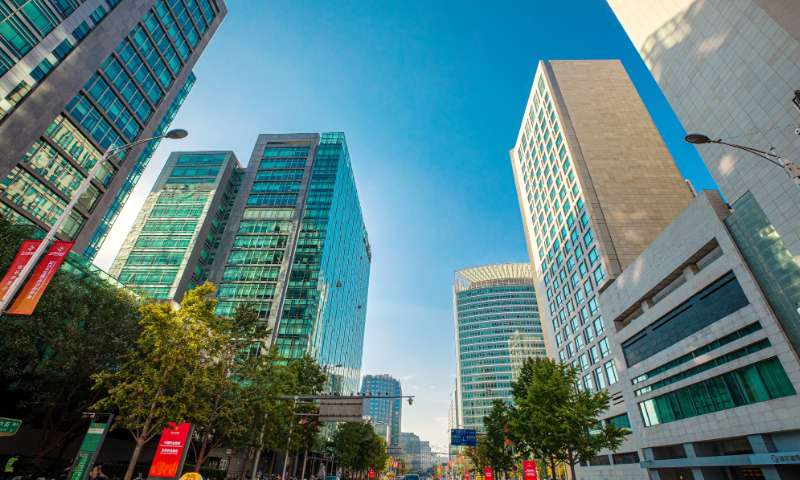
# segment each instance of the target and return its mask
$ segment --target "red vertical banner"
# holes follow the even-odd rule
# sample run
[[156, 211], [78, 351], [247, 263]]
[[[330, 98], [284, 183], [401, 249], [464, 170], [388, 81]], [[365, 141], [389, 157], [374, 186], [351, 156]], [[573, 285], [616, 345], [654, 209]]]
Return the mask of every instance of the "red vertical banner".
[[536, 465], [534, 461], [523, 461], [524, 480], [538, 480]]
[[163, 432], [149, 472], [149, 477], [163, 477], [172, 478], [176, 477], [181, 463], [184, 457], [184, 451], [193, 426], [189, 423], [184, 423], [173, 428], [165, 428]]
[[371, 478], [375, 478], [375, 472], [373, 467], [369, 467], [368, 477]]
[[464, 474], [465, 476], [465, 480], [469, 480], [469, 472], [467, 469]]
[[9, 269], [3, 278], [0, 288], [0, 301], [4, 298], [8, 290], [19, 275], [24, 267], [29, 263], [30, 259], [40, 244], [42, 240], [25, 240], [20, 248]]
[[32, 315], [32, 314], [46, 287], [64, 260], [75, 242], [55, 241], [32, 275], [12, 306], [7, 313], [11, 314], [26, 315]]
[[484, 470], [484, 476], [485, 480], [493, 480], [493, 475], [492, 468], [488, 467], [485, 467]]

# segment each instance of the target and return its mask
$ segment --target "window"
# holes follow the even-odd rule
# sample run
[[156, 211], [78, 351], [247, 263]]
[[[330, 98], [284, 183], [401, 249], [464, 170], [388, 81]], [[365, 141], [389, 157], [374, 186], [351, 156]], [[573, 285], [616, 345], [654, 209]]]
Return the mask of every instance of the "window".
[[589, 260], [591, 265], [595, 265], [599, 258], [599, 255], [596, 246], [589, 251], [588, 257], [589, 255]]
[[564, 363], [566, 362], [566, 355], [564, 350], [563, 349], [559, 351], [559, 358], [563, 364]]
[[585, 306], [581, 309], [580, 314], [582, 322], [583, 323], [585, 323], [590, 317], [587, 306]]
[[591, 347], [590, 351], [590, 355], [592, 360], [592, 363], [596, 363], [599, 362], [600, 358], [597, 347], [596, 345]]
[[[574, 312], [574, 306], [572, 301], [571, 300], [567, 300], [566, 305], [567, 314], [571, 316]], [[565, 289], [567, 288], [566, 286]]]
[[574, 257], [570, 256], [567, 260], [567, 268], [570, 272], [571, 271], [575, 268], [576, 262]]
[[621, 464], [638, 464], [640, 460], [639, 459], [638, 452], [633, 451], [635, 452], [617, 453], [612, 454], [613, 458], [614, 465]]
[[588, 229], [584, 235], [583, 239], [584, 239], [585, 244], [587, 247], [592, 243], [594, 239], [593, 234], [591, 229]]
[[585, 294], [588, 296], [589, 295], [591, 295], [592, 289], [591, 281], [586, 281], [583, 286]]
[[575, 338], [575, 341], [576, 351], [578, 351], [582, 350], [584, 346], [583, 337], [579, 335]]
[[575, 249], [575, 256], [576, 258], [580, 258], [583, 252], [582, 251], [582, 247], [579, 245], [577, 245]]
[[600, 352], [602, 357], [604, 358], [610, 354], [610, 349], [608, 343], [607, 338], [603, 338], [598, 344], [600, 348]]
[[593, 333], [592, 332], [592, 326], [590, 325], [586, 327], [585, 334], [587, 342], [587, 343], [591, 343], [593, 341], [594, 337]]
[[548, 301], [552, 300], [553, 294], [553, 292], [551, 288], [548, 288], [546, 292], [547, 297]]
[[574, 347], [572, 342], [569, 342], [567, 345], [568, 355], [569, 357], [573, 356], [575, 352]]
[[579, 305], [585, 298], [583, 291], [581, 289], [577, 289], [579, 290], [576, 290], [575, 297], [576, 304], [578, 304]]
[[596, 335], [601, 335], [604, 331], [604, 326], [602, 321], [602, 317], [597, 317], [599, 318], [595, 319], [593, 323]]
[[576, 203], [576, 210], [580, 212], [581, 211], [582, 211], [584, 204], [582, 198], [579, 198]]
[[567, 228], [572, 228], [572, 227], [574, 224], [574, 216], [575, 215], [572, 214], [568, 215], [566, 223], [567, 224]]
[[563, 342], [560, 333], [557, 333], [556, 336], [557, 347], [560, 347], [562, 344]]
[[595, 284], [600, 285], [605, 278], [605, 273], [603, 268], [601, 264], [594, 270], [594, 274]]
[[719, 411], [792, 395], [796, 392], [777, 357], [769, 359], [711, 378], [639, 403], [639, 409], [646, 427], [683, 419], [712, 412]]
[[556, 302], [558, 307], [559, 307], [563, 304], [563, 300], [564, 300], [561, 292], [559, 292], [556, 296]]
[[667, 348], [749, 304], [749, 302], [733, 272], [729, 272], [644, 329], [642, 333], [623, 343], [622, 347], [628, 366], [632, 366]]
[[579, 271], [582, 279], [583, 278], [584, 278], [588, 272], [588, 270], [584, 262], [581, 262], [579, 265]]
[[588, 368], [588, 360], [586, 355], [585, 353], [581, 355], [580, 354], [579, 360], [581, 371], [582, 371]]
[[587, 213], [583, 213], [581, 216], [580, 221], [581, 226], [585, 228], [588, 224], [588, 215]]
[[590, 392], [590, 393], [594, 393], [594, 387], [591, 376], [591, 373], [583, 377], [583, 381], [584, 389]]
[[579, 283], [579, 277], [576, 271], [571, 277], [571, 284], [573, 288], [577, 286]]
[[593, 315], [597, 313], [599, 309], [597, 301], [597, 297], [593, 297], [593, 298], [589, 300], [588, 304], [591, 314]]
[[572, 329], [572, 331], [577, 331], [579, 327], [579, 324], [576, 317], [573, 317], [570, 321], [570, 325]]
[[594, 371], [598, 387], [598, 389], [602, 389], [606, 387], [605, 377], [604, 376], [602, 370], [602, 368], [598, 368]]
[[617, 373], [614, 360], [612, 360], [604, 364], [606, 374], [608, 378], [608, 384], [611, 385], [615, 384], [618, 380]]
[[558, 323], [557, 318], [554, 317], [552, 320], [554, 331], [558, 329]]

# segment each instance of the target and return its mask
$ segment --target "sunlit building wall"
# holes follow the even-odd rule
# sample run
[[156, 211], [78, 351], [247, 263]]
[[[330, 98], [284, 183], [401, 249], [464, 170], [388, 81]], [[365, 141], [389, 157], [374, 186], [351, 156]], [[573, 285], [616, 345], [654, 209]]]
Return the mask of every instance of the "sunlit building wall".
[[[28, 0], [0, 3], [0, 151], [0, 212], [18, 223], [30, 223], [47, 230], [55, 222], [106, 148], [164, 134], [196, 81], [192, 69], [228, 11], [222, 0], [66, 0], [54, 1]], [[57, 237], [76, 241], [75, 250], [89, 260], [93, 259], [157, 147], [158, 141], [138, 146], [110, 159], [100, 170], [60, 230]]]

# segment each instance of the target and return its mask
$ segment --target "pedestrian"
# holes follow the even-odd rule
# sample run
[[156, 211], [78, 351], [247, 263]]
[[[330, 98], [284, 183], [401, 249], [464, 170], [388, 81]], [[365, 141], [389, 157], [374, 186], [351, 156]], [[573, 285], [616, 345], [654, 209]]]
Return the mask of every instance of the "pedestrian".
[[17, 467], [19, 460], [20, 455], [18, 453], [11, 456], [7, 462], [5, 468], [4, 472], [4, 476], [6, 479], [10, 479], [14, 477], [17, 470], [16, 466]]
[[92, 480], [106, 480], [109, 478], [105, 475], [104, 475], [102, 471], [103, 465], [102, 463], [98, 463], [92, 470], [89, 475], [91, 479]]
[[74, 458], [71, 458], [68, 465], [61, 471], [60, 478], [64, 479], [68, 478], [72, 470], [74, 461]]

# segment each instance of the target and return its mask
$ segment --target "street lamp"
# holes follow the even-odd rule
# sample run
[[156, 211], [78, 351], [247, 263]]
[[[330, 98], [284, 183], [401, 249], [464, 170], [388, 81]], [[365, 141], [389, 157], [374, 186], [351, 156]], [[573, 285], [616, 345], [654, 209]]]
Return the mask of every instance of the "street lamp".
[[57, 221], [53, 225], [28, 262], [9, 288], [0, 304], [0, 314], [6, 312], [9, 304], [46, 250], [61, 226], [65, 222], [75, 205], [90, 185], [91, 181], [108, 158], [120, 152], [138, 145], [161, 139], [182, 139], [188, 136], [188, 131], [181, 129], [176, 129], [168, 132], [164, 135], [141, 140], [118, 147], [111, 146], [106, 151], [77, 190]]
[[684, 140], [688, 143], [695, 145], [701, 145], [713, 143], [724, 145], [739, 149], [747, 152], [766, 160], [775, 165], [781, 167], [792, 180], [800, 189], [800, 166], [775, 154], [774, 149], [770, 149], [770, 151], [762, 151], [750, 147], [724, 142], [720, 139], [714, 140], [705, 135], [696, 133], [685, 135]]

